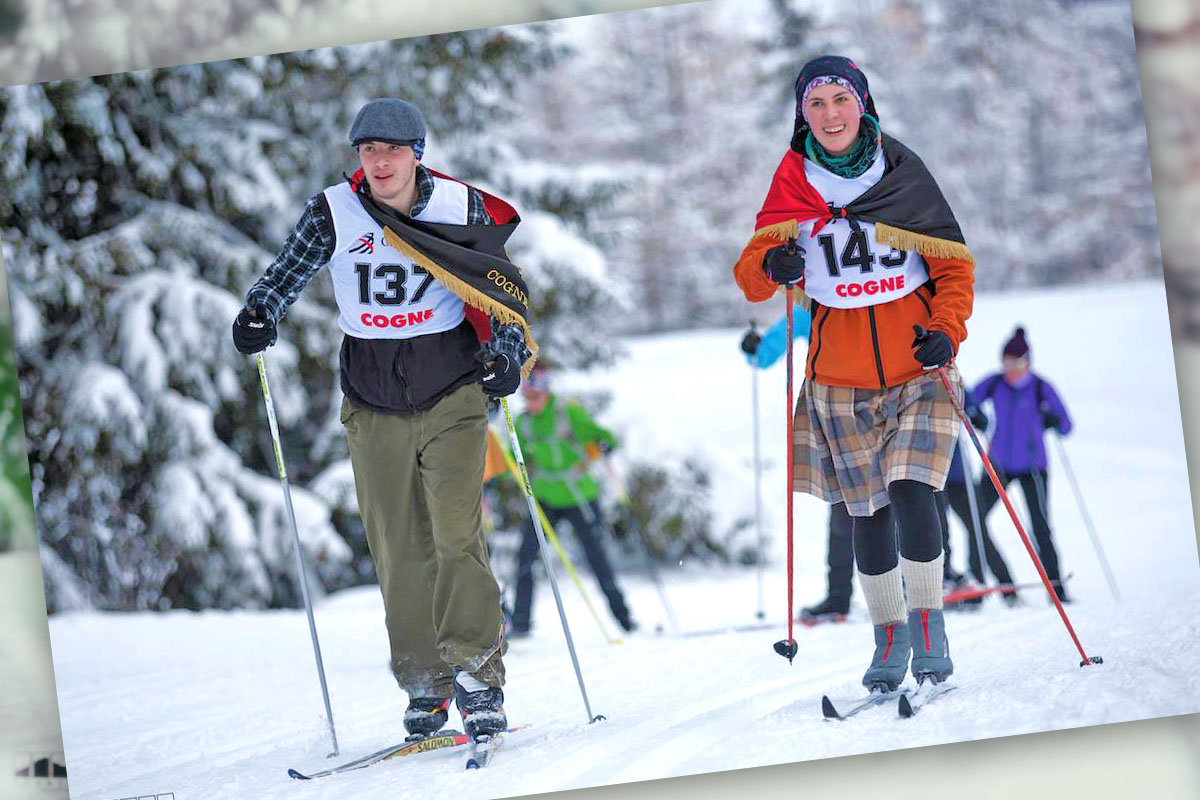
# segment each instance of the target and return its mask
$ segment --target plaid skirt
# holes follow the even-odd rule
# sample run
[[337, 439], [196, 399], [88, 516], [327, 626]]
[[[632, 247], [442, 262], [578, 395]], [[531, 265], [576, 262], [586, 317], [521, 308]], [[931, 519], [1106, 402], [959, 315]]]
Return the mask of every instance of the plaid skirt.
[[[886, 487], [895, 480], [908, 479], [928, 484], [938, 491], [944, 488], [961, 423], [937, 372], [931, 372], [886, 390], [826, 386], [805, 380], [794, 414], [793, 458], [794, 466], [793, 490], [813, 495], [831, 503], [845, 502], [850, 516], [870, 516], [890, 503]], [[957, 395], [962, 398], [961, 378], [952, 366], [948, 371]]]

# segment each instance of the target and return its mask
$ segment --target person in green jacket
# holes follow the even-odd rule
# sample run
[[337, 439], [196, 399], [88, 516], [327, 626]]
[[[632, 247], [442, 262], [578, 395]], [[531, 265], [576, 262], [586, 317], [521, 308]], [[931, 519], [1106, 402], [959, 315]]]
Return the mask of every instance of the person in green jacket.
[[[600, 540], [604, 522], [598, 499], [600, 487], [589, 471], [589, 451], [597, 449], [604, 454], [616, 448], [617, 441], [612, 433], [598, 425], [581, 405], [558, 397], [550, 392], [547, 368], [539, 365], [522, 385], [526, 411], [517, 418], [516, 427], [535, 495], [552, 525], [557, 529], [563, 520], [568, 521], [584, 550], [586, 558], [606, 597], [613, 616], [624, 631], [629, 632], [636, 628]], [[530, 627], [533, 586], [533, 566], [537, 553], [537, 538], [531, 522], [526, 524], [518, 556], [518, 574], [510, 637], [527, 636]]]

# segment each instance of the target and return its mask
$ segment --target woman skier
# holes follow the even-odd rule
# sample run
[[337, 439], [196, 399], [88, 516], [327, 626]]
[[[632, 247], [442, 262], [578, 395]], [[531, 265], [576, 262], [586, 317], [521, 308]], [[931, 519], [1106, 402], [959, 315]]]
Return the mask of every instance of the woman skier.
[[[862, 683], [874, 692], [896, 690], [910, 667], [917, 681], [940, 682], [953, 673], [942, 609], [943, 552], [936, 493], [945, 482], [959, 427], [955, 409], [935, 370], [949, 365], [967, 334], [965, 323], [972, 310], [974, 261], [951, 210], [924, 164], [911, 150], [883, 132], [865, 74], [848, 58], [824, 55], [805, 64], [795, 84], [797, 106], [792, 144], [776, 171], [752, 236], [734, 268], [735, 278], [749, 301], [767, 301], [782, 287], [801, 286], [800, 302], [809, 306], [812, 322], [804, 380], [795, 410], [793, 489], [833, 503], [844, 502], [853, 520], [854, 550], [860, 581], [874, 626], [875, 649]], [[960, 391], [956, 369], [949, 368], [951, 383]]]

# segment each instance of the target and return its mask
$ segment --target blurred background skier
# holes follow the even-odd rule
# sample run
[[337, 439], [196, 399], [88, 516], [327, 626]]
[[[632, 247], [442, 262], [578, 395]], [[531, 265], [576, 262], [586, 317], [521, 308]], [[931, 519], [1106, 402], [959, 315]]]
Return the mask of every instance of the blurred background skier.
[[[529, 472], [534, 494], [552, 525], [557, 529], [562, 521], [568, 521], [607, 600], [612, 615], [624, 631], [631, 632], [636, 628], [602, 541], [607, 526], [599, 500], [601, 487], [590, 473], [589, 449], [596, 448], [604, 455], [617, 447], [616, 437], [598, 424], [579, 403], [561, 398], [551, 392], [548, 366], [541, 362], [521, 386], [526, 409], [516, 420], [517, 433]], [[537, 552], [536, 534], [530, 521], [525, 524], [520, 548], [510, 638], [518, 638], [530, 633], [533, 598], [533, 567]]]
[[[797, 620], [808, 626], [829, 622], [843, 622], [848, 615], [853, 591], [854, 556], [851, 519], [843, 502], [830, 505], [828, 522], [827, 571], [827, 596], [819, 602], [800, 609]], [[786, 354], [786, 316], [782, 316], [761, 336], [753, 328], [744, 335], [741, 342], [741, 348], [752, 368], [766, 370]], [[797, 305], [793, 311], [793, 339], [808, 339], [811, 326], [811, 317], [807, 310]]]
[[[967, 473], [962, 456], [962, 445], [956, 449], [943, 494], [946, 504], [959, 519], [965, 531], [968, 556], [968, 568], [977, 586], [970, 586], [962, 575], [952, 588], [948, 584], [947, 591], [963, 588], [982, 588], [988, 584], [980, 549], [982, 543], [987, 567], [995, 578], [998, 585], [1006, 588], [1001, 589], [1000, 595], [1009, 606], [1017, 605], [1019, 600], [1009, 569], [1002, 555], [982, 522], [978, 486]], [[963, 600], [964, 605], [977, 605], [983, 602], [982, 596]], [[973, 406], [969, 402], [966, 407], [969, 414], [973, 414]], [[989, 481], [985, 473], [981, 480]], [[970, 491], [975, 493], [973, 500], [969, 495]]]
[[[1048, 466], [1043, 433], [1050, 430], [1063, 437], [1072, 431], [1072, 422], [1065, 406], [1051, 384], [1031, 370], [1031, 353], [1024, 328], [1018, 326], [1002, 350], [1002, 371], [985, 377], [969, 394], [976, 408], [971, 413], [972, 424], [981, 431], [988, 431], [989, 422], [981, 407], [989, 403], [996, 418], [988, 455], [1005, 486], [1015, 480], [1020, 484], [1030, 515], [1038, 555], [1061, 601], [1068, 601], [1061, 579], [1060, 565], [1048, 517]], [[986, 548], [990, 541], [986, 524], [987, 515], [999, 498], [996, 490], [985, 474], [978, 484], [980, 523]], [[1008, 570], [998, 571], [989, 552], [989, 565], [1003, 584]]]

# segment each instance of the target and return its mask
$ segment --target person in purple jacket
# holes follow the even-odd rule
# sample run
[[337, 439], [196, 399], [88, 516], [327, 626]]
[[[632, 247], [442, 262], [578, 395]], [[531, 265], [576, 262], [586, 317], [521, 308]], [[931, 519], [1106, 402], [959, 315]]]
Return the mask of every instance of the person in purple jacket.
[[[1061, 600], [1068, 602], [1061, 583], [1060, 567], [1049, 524], [1047, 498], [1048, 478], [1044, 431], [1051, 428], [1061, 435], [1067, 435], [1073, 427], [1066, 408], [1050, 383], [1032, 371], [1030, 365], [1030, 350], [1023, 327], [1018, 327], [1002, 351], [1003, 371], [986, 377], [970, 393], [975, 408], [970, 419], [977, 429], [985, 431], [989, 423], [980, 408], [986, 401], [991, 403], [995, 419], [995, 428], [989, 448], [989, 458], [1006, 488], [1014, 480], [1019, 482], [1032, 518], [1033, 533], [1039, 557]], [[988, 477], [983, 475], [979, 488], [981, 522], [986, 530], [986, 517], [998, 499], [998, 493]]]

